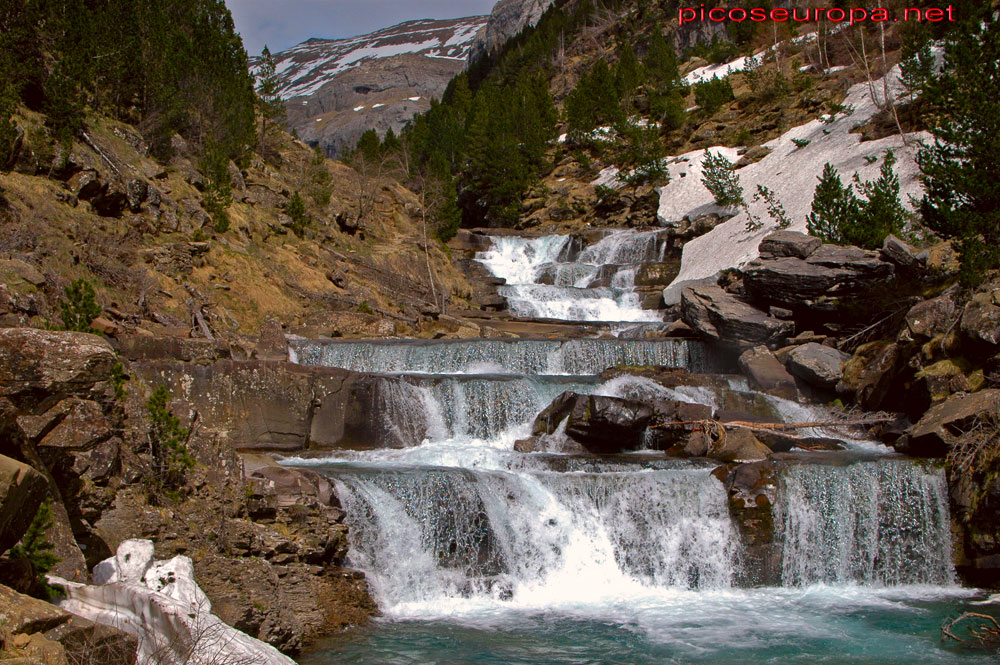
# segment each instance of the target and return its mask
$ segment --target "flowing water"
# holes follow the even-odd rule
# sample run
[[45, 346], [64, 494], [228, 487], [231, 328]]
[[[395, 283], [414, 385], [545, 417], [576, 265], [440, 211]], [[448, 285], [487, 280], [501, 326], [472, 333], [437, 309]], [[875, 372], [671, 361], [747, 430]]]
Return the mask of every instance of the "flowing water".
[[[285, 464], [308, 465], [332, 480], [351, 526], [349, 564], [364, 571], [383, 614], [372, 625], [320, 645], [302, 661], [312, 665], [359, 664], [738, 663], [977, 663], [989, 660], [941, 646], [939, 628], [946, 618], [956, 616], [975, 596], [954, 583], [946, 481], [940, 468], [893, 456], [877, 443], [844, 438], [847, 450], [821, 463], [788, 463], [779, 467], [773, 497], [773, 549], [779, 571], [771, 587], [740, 588], [753, 561], [712, 462], [667, 459], [652, 450], [605, 458], [584, 455], [557, 430], [536, 453], [515, 453], [514, 441], [529, 434], [533, 417], [564, 390], [633, 398], [671, 398], [730, 409], [734, 403], [786, 421], [823, 420], [822, 410], [755, 393], [737, 376], [670, 390], [646, 378], [626, 376], [602, 381], [596, 374], [616, 365], [663, 365], [709, 372], [713, 358], [696, 342], [661, 340], [489, 340], [433, 341], [297, 341], [291, 348], [295, 361], [389, 374], [403, 387], [386, 407], [427, 434], [421, 444], [403, 448], [338, 452], [325, 459], [287, 459]], [[537, 294], [526, 287], [546, 270], [559, 296], [534, 303], [533, 316], [575, 313], [627, 321], [633, 312], [624, 285], [606, 307], [558, 310], [564, 301], [587, 299], [576, 293], [606, 265], [633, 267], [613, 269], [622, 286], [636, 263], [658, 259], [655, 236], [626, 232], [581, 250], [557, 235], [533, 240], [500, 237], [483, 261], [509, 280], [511, 302]], [[838, 436], [818, 428], [813, 435]]]
[[507, 285], [500, 287], [499, 294], [507, 298], [509, 310], [517, 316], [582, 321], [659, 321], [663, 318], [659, 312], [641, 309], [633, 284], [637, 267], [643, 263], [664, 261], [668, 247], [658, 232], [625, 231], [611, 234], [581, 251], [575, 251], [573, 239], [569, 236], [548, 236], [530, 239], [510, 236], [494, 238], [492, 249], [478, 254], [477, 258], [496, 276], [507, 280]]

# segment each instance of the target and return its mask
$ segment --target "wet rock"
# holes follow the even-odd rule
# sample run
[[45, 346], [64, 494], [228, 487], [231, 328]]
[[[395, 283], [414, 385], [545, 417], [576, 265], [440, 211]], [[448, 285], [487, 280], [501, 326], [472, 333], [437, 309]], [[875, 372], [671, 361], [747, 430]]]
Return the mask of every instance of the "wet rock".
[[679, 262], [670, 262], [668, 263], [646, 263], [642, 264], [635, 274], [634, 283], [636, 287], [649, 287], [658, 286], [662, 288], [670, 284], [679, 272], [680, 268]]
[[773, 452], [778, 453], [788, 452], [794, 449], [832, 451], [845, 449], [843, 443], [835, 439], [824, 437], [801, 437], [779, 430], [758, 429], [753, 431], [757, 438]]
[[720, 428], [713, 431], [707, 431], [700, 429], [691, 432], [684, 447], [684, 455], [691, 457], [707, 457], [725, 462], [742, 462], [764, 460], [771, 454], [771, 450], [757, 439], [749, 428], [745, 427]]
[[533, 435], [552, 434], [565, 419], [567, 436], [584, 446], [588, 451], [600, 454], [608, 454], [637, 449], [642, 445], [646, 428], [653, 422], [654, 410], [650, 405], [615, 397], [583, 395], [567, 391], [558, 397], [536, 417], [533, 427]]
[[38, 508], [48, 493], [48, 485], [46, 479], [39, 473], [27, 465], [0, 454], [0, 555], [19, 541], [31, 523]]
[[776, 539], [772, 510], [777, 494], [777, 469], [772, 461], [758, 461], [741, 464], [731, 464], [715, 469], [712, 474], [724, 484], [728, 497], [729, 512], [738, 530], [744, 549], [742, 562], [737, 571], [737, 584], [742, 587], [763, 586], [776, 586], [781, 584], [781, 566], [782, 546]]
[[784, 366], [766, 346], [757, 346], [744, 352], [739, 358], [739, 365], [741, 370], [747, 377], [752, 385], [763, 391], [771, 393], [787, 399], [798, 399], [798, 392], [794, 377], [788, 372]]
[[963, 434], [971, 429], [978, 422], [982, 422], [987, 418], [1000, 418], [1000, 390], [988, 389], [973, 394], [953, 396], [932, 407], [895, 444], [896, 450], [903, 453], [923, 457], [940, 457], [947, 454]]
[[578, 442], [591, 452], [602, 454], [616, 453], [641, 447], [645, 430], [652, 421], [653, 411], [650, 406], [637, 402], [613, 397], [577, 395], [569, 414], [566, 429], [566, 435]]
[[689, 326], [710, 340], [726, 343], [742, 348], [764, 345], [772, 346], [781, 344], [794, 330], [794, 324], [788, 321], [781, 321], [770, 316], [717, 286], [707, 285], [697, 285], [683, 289], [681, 300], [682, 317]]
[[804, 260], [823, 244], [821, 239], [798, 232], [784, 230], [774, 232], [763, 239], [758, 246], [758, 252], [762, 258], [796, 257]]
[[791, 351], [788, 357], [788, 369], [793, 375], [797, 376], [813, 386], [826, 390], [834, 390], [843, 375], [843, 365], [851, 356], [831, 347], [814, 343], [809, 343], [798, 347]]

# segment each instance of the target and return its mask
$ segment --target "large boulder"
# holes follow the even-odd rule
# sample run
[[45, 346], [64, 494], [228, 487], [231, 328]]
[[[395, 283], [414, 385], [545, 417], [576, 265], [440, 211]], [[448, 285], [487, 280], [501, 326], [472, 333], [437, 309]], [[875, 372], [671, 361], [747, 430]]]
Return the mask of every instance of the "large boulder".
[[28, 663], [100, 663], [104, 665], [134, 665], [137, 658], [138, 643], [135, 638], [117, 629], [95, 623], [74, 615], [50, 603], [18, 593], [0, 584], [0, 625], [12, 643], [20, 646], [24, 660], [18, 659], [9, 662]]
[[905, 317], [905, 325], [900, 334], [900, 340], [905, 342], [931, 339], [950, 330], [956, 319], [956, 303], [949, 293], [934, 298], [920, 302], [910, 308]]
[[877, 253], [856, 248], [824, 244], [809, 251], [814, 242], [804, 235], [785, 231], [782, 238], [799, 236], [797, 244], [785, 239], [781, 243], [767, 239], [761, 243], [769, 252], [744, 267], [744, 284], [751, 299], [755, 302], [787, 308], [793, 311], [833, 316], [854, 298], [887, 281], [894, 275], [894, 265], [882, 260]]
[[48, 485], [44, 476], [28, 466], [8, 457], [0, 455], [0, 555], [19, 541], [31, 523], [40, 505], [48, 493]]
[[811, 385], [824, 390], [834, 390], [843, 375], [843, 365], [851, 356], [831, 347], [815, 343], [808, 343], [795, 348], [788, 354], [788, 369], [794, 375], [802, 379]]
[[746, 427], [734, 427], [730, 428], [720, 427], [714, 432], [710, 432], [703, 430], [694, 430], [689, 436], [684, 448], [684, 454], [691, 457], [707, 457], [724, 462], [742, 462], [757, 461], [767, 459], [771, 453], [771, 449], [759, 441], [751, 430]]
[[739, 365], [741, 370], [747, 377], [753, 386], [763, 391], [777, 395], [784, 398], [793, 400], [798, 398], [798, 392], [795, 379], [769, 349], [764, 346], [756, 346], [744, 352], [739, 358]]
[[297, 451], [307, 449], [405, 447], [420, 444], [426, 432], [423, 411], [413, 408], [420, 404], [419, 390], [401, 379], [380, 375], [367, 375], [336, 368], [300, 365], [288, 362], [259, 360], [238, 361], [224, 360], [209, 364], [158, 362], [133, 363], [133, 370], [151, 385], [166, 385], [173, 396], [175, 413], [197, 414], [199, 425], [194, 436], [228, 442], [233, 449]]
[[960, 325], [960, 329], [966, 345], [977, 355], [986, 356], [995, 354], [1000, 348], [1000, 287], [991, 291], [976, 293], [966, 305], [962, 314]]
[[681, 300], [682, 318], [689, 326], [708, 339], [745, 349], [760, 345], [773, 346], [779, 345], [794, 332], [794, 323], [774, 318], [724, 290], [719, 285], [694, 285], [683, 289]]
[[33, 399], [37, 396], [56, 397], [63, 395], [91, 392], [95, 383], [105, 381], [116, 359], [114, 350], [103, 338], [86, 333], [39, 330], [27, 328], [0, 329], [0, 396]]
[[758, 247], [759, 255], [763, 258], [795, 257], [801, 259], [806, 259], [823, 244], [821, 239], [798, 232], [780, 230], [769, 235], [762, 240]]
[[649, 405], [634, 401], [613, 397], [586, 395], [578, 395], [574, 401], [566, 427], [566, 435], [578, 442], [590, 452], [602, 454], [616, 453], [641, 447], [646, 429], [652, 422], [654, 411]]
[[852, 357], [843, 364], [843, 378], [837, 388], [838, 392], [853, 393], [857, 402], [867, 410], [895, 410], [901, 407], [905, 398], [905, 381], [912, 372], [907, 363], [908, 358], [901, 344], [882, 341], [875, 341], [860, 346]]
[[941, 457], [947, 455], [959, 441], [964, 433], [969, 431], [978, 424], [988, 426], [989, 422], [1000, 422], [1000, 390], [988, 389], [973, 394], [955, 395], [931, 407], [918, 422], [908, 429], [905, 435], [894, 444], [897, 451], [915, 456], [930, 457]]
[[704, 420], [712, 417], [712, 407], [675, 400], [657, 400], [648, 403], [616, 397], [583, 395], [568, 391], [558, 397], [536, 417], [533, 427], [533, 435], [538, 436], [554, 433], [562, 422], [566, 421], [565, 434], [591, 452], [601, 454], [617, 453], [646, 447], [667, 448], [681, 440], [685, 433], [681, 428], [658, 428], [650, 431], [651, 426], [664, 423]]

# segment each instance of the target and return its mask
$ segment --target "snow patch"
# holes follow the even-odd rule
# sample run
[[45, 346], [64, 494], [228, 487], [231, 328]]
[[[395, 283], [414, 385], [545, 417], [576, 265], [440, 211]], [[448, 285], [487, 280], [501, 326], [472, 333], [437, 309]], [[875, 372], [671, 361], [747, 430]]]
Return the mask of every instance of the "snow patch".
[[[687, 242], [683, 249], [681, 270], [674, 282], [663, 291], [667, 304], [677, 302], [684, 284], [713, 276], [720, 270], [741, 265], [757, 257], [759, 241], [777, 227], [768, 214], [764, 201], [752, 202], [758, 184], [768, 187], [776, 194], [791, 221], [790, 230], [806, 232], [806, 217], [810, 212], [815, 187], [826, 162], [831, 163], [848, 182], [856, 171], [862, 180], [877, 179], [883, 154], [890, 149], [896, 154], [895, 172], [901, 183], [901, 198], [907, 205], [911, 194], [919, 196], [922, 191], [916, 162], [917, 140], [930, 138], [927, 133], [910, 134], [906, 146], [898, 134], [861, 144], [860, 135], [850, 133], [851, 128], [868, 120], [879, 111], [865, 82], [851, 87], [843, 104], [854, 109], [853, 115], [839, 115], [830, 123], [814, 120], [794, 128], [764, 146], [772, 151], [761, 160], [737, 171], [751, 213], [759, 217], [765, 226], [754, 233], [746, 230], [747, 215], [744, 211], [727, 211], [736, 214], [706, 234]], [[678, 157], [671, 165], [671, 182], [660, 190], [659, 222], [665, 224], [721, 210], [701, 183], [700, 162], [705, 152], [700, 150]], [[906, 93], [899, 81], [900, 72], [897, 65], [888, 74], [890, 94], [897, 98]], [[736, 161], [735, 149], [715, 147], [708, 150], [720, 152], [732, 161]], [[687, 173], [682, 179], [675, 168], [686, 159]], [[881, 102], [882, 83], [878, 80], [874, 86]], [[795, 144], [796, 140], [809, 142], [801, 148]]]
[[194, 580], [193, 562], [183, 555], [161, 562], [153, 562], [153, 543], [148, 540], [127, 540], [120, 545], [115, 556], [99, 563], [94, 570], [94, 585], [80, 584], [49, 575], [50, 582], [63, 588], [67, 597], [58, 604], [62, 609], [100, 624], [112, 626], [138, 638], [138, 665], [208, 665], [225, 662], [265, 665], [295, 665], [294, 661], [273, 647], [227, 625], [212, 613], [210, 601]]

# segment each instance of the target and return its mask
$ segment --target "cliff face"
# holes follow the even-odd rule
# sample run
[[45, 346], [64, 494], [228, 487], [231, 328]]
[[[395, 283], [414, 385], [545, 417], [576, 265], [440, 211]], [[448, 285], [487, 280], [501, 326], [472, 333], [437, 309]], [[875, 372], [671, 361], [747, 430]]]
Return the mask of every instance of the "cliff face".
[[464, 68], [472, 41], [486, 23], [486, 17], [477, 16], [457, 19], [409, 21], [365, 35], [347, 39], [331, 40], [313, 39], [275, 55], [282, 97], [287, 100], [288, 126], [295, 129], [302, 139], [320, 144], [329, 156], [336, 156], [355, 144], [364, 131], [373, 127], [382, 135], [390, 128], [398, 132], [409, 119], [429, 108], [431, 99], [441, 96], [450, 79]]
[[522, 31], [525, 27], [534, 26], [549, 7], [553, 4], [554, 0], [501, 0], [494, 7], [484, 28], [476, 37], [471, 46], [469, 57], [470, 62], [493, 52], [509, 39]]

